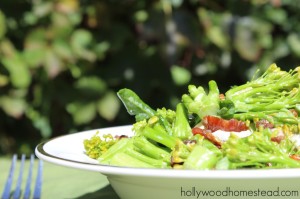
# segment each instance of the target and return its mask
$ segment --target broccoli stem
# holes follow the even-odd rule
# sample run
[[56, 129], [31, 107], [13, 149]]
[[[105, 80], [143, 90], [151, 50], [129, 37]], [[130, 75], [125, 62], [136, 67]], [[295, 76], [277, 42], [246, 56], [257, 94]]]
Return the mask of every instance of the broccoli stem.
[[231, 163], [228, 159], [228, 157], [223, 157], [223, 158], [219, 160], [216, 164], [215, 169], [220, 170], [227, 170], [232, 168]]
[[[166, 147], [171, 151], [172, 151], [170, 161], [169, 159], [170, 162], [173, 157], [173, 159], [182, 158], [184, 159], [187, 158], [190, 152], [187, 146], [187, 145], [184, 144], [183, 141], [178, 138], [171, 136], [164, 131], [161, 131], [147, 126], [143, 129], [142, 134], [144, 136], [150, 140], [158, 143]], [[145, 146], [141, 146], [142, 149]]]
[[292, 114], [289, 110], [285, 109], [280, 109], [282, 110], [268, 111], [254, 112], [238, 113], [234, 114], [233, 118], [240, 120], [246, 121], [247, 120], [261, 119], [265, 119], [276, 125], [277, 124], [286, 124], [297, 125], [299, 122], [297, 118], [293, 115]]
[[288, 142], [289, 138], [287, 137], [280, 142], [285, 142], [290, 144], [281, 145], [276, 142], [271, 141], [271, 137], [272, 133], [270, 129], [265, 129], [259, 132], [253, 132], [250, 136], [243, 138], [238, 138], [236, 135], [232, 134], [226, 142], [222, 146], [225, 157], [227, 157], [230, 162], [231, 168], [253, 167], [260, 168], [276, 168], [280, 167], [293, 168], [300, 167], [300, 161], [296, 161], [289, 157], [289, 151], [294, 143]]
[[188, 139], [193, 135], [191, 129], [190, 125], [188, 121], [187, 111], [182, 103], [178, 103], [176, 109], [176, 116], [175, 123], [173, 129], [173, 136], [176, 137], [180, 138], [181, 140]]
[[[111, 147], [102, 155], [98, 159], [100, 163], [105, 164], [120, 166], [128, 166], [132, 164], [132, 166], [137, 167], [150, 167], [164, 168], [168, 168], [170, 161], [171, 157], [169, 153], [147, 141], [145, 137], [139, 136], [140, 137], [128, 138], [122, 138]], [[122, 158], [119, 161], [116, 157]], [[125, 162], [127, 161], [134, 161], [132, 162]], [[142, 153], [138, 152], [141, 151]], [[137, 148], [134, 147], [137, 146]]]
[[113, 145], [104, 153], [98, 158], [98, 160], [100, 163], [107, 164], [107, 163], [109, 164], [110, 159], [116, 154], [120, 152], [125, 150], [128, 146], [129, 148], [131, 144], [132, 146], [132, 140], [131, 142], [130, 138], [123, 138], [121, 139]]
[[110, 163], [111, 165], [120, 166], [129, 167], [133, 167], [150, 168], [154, 168], [156, 167], [152, 165], [140, 160], [136, 158], [131, 156], [131, 155], [125, 153], [125, 152], [121, 152], [116, 154], [111, 158]]
[[266, 164], [272, 164], [268, 167], [277, 167], [277, 165], [280, 165], [280, 167], [291, 168], [299, 168], [300, 166], [300, 162], [295, 160], [294, 160], [287, 155], [275, 155], [267, 153], [253, 153], [249, 152], [249, 154], [244, 157], [246, 159], [244, 160], [228, 159], [231, 160], [234, 164], [236, 169], [237, 168], [247, 167], [254, 166], [267, 167]]
[[300, 81], [299, 74], [299, 67], [289, 72], [283, 71], [273, 63], [266, 72], [260, 77], [240, 86], [236, 86], [230, 89], [225, 93], [226, 99], [230, 100], [235, 104], [235, 113], [248, 112], [256, 112], [272, 110], [279, 110], [285, 108], [294, 108], [300, 100], [300, 96], [299, 85]]
[[167, 147], [172, 150], [175, 147], [176, 143], [176, 138], [169, 135], [165, 132], [158, 131], [148, 126], [146, 126], [143, 130], [142, 135], [143, 135], [147, 138], [157, 142]]
[[156, 146], [145, 138], [144, 136], [136, 136], [132, 138], [133, 140], [133, 145], [144, 154], [150, 157], [158, 160], [162, 160], [165, 162], [170, 162], [171, 158], [171, 157], [170, 153], [163, 149], [157, 146]]
[[221, 156], [222, 156], [222, 151], [214, 144], [210, 141], [206, 139], [204, 139], [201, 141], [201, 145], [205, 147], [216, 154], [216, 155]]
[[160, 159], [155, 159], [141, 153], [137, 151], [130, 147], [125, 150], [125, 153], [129, 155], [134, 158], [158, 168], [170, 168], [170, 166], [168, 166], [170, 162], [166, 162]]
[[215, 166], [218, 161], [219, 158], [218, 157], [214, 152], [205, 147], [200, 145], [196, 145], [193, 149], [188, 157], [185, 161], [183, 165], [184, 168], [187, 169], [211, 169]]

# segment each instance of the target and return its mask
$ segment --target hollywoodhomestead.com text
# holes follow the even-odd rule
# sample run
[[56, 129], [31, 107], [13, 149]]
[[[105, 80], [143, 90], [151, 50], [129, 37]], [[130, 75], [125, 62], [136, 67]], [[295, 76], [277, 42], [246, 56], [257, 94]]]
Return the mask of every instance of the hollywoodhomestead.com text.
[[298, 190], [281, 190], [279, 186], [275, 189], [266, 190], [257, 188], [258, 189], [246, 190], [239, 190], [231, 189], [230, 187], [226, 187], [226, 189], [222, 190], [201, 190], [200, 188], [194, 187], [187, 188], [181, 187], [180, 192], [180, 196], [183, 197], [189, 197], [200, 198], [204, 196], [211, 197], [215, 196], [226, 197], [244, 197], [248, 196], [259, 197], [288, 197], [297, 197], [300, 195]]

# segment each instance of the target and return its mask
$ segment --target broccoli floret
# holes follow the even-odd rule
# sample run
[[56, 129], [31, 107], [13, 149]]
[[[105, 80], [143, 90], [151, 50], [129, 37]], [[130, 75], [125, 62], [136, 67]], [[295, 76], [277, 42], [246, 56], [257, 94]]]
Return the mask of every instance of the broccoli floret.
[[86, 152], [87, 155], [91, 158], [96, 159], [98, 158], [104, 153], [112, 146], [117, 142], [117, 139], [115, 138], [110, 134], [106, 134], [102, 136], [102, 139], [99, 135], [98, 136], [99, 132], [98, 130], [95, 135], [94, 135], [89, 139], [85, 139], [83, 143], [84, 144], [84, 148]]
[[[250, 136], [243, 138], [239, 138], [233, 133], [225, 143], [223, 143], [222, 148], [224, 155], [228, 160], [227, 164], [229, 168], [227, 169], [233, 169], [246, 167], [261, 168], [293, 168], [300, 167], [300, 162], [292, 159], [290, 155], [294, 154], [294, 151], [290, 149], [295, 149], [294, 144], [289, 138], [290, 137], [286, 136], [285, 140], [278, 143], [271, 140], [272, 132], [270, 129], [263, 129], [265, 130], [255, 132]], [[223, 163], [224, 163], [226, 159], [222, 159]]]
[[230, 108], [230, 113], [226, 113], [226, 109], [223, 109], [222, 115], [230, 115], [236, 119], [247, 120], [252, 120], [255, 118], [266, 119], [275, 124], [276, 125], [281, 125], [286, 123], [297, 124], [299, 123], [298, 118], [291, 114], [286, 114], [289, 109], [295, 109], [296, 111], [300, 100], [300, 73], [299, 75], [300, 67], [298, 67], [288, 72], [281, 70], [276, 64], [272, 64], [260, 77], [254, 78], [250, 81], [242, 85], [233, 87], [225, 93], [226, 100], [230, 101], [235, 105]]
[[184, 149], [187, 145], [188, 151], [184, 150], [182, 150], [183, 146], [182, 143], [177, 143], [175, 150], [172, 151], [172, 160], [173, 168], [180, 169], [194, 169], [199, 170], [212, 169], [216, 166], [218, 162], [223, 156], [222, 152], [219, 148], [209, 141], [205, 139], [204, 138], [203, 136], [199, 135], [195, 135], [189, 140], [188, 141], [184, 147]]
[[137, 132], [135, 133], [137, 134], [143, 130], [141, 129], [144, 129], [148, 124], [146, 119], [139, 121], [135, 123], [134, 123], [132, 128], [133, 132]]
[[176, 107], [176, 117], [173, 126], [172, 130], [173, 136], [179, 138], [183, 140], [186, 140], [192, 137], [193, 136], [191, 128], [189, 122], [188, 118], [188, 114], [185, 106], [181, 103], [178, 103]]
[[188, 86], [188, 90], [189, 94], [184, 94], [182, 97], [182, 103], [186, 106], [189, 113], [194, 113], [198, 115], [201, 119], [205, 116], [208, 115], [217, 115], [218, 112], [220, 107], [219, 106], [220, 99], [219, 96], [219, 90], [216, 82], [212, 80], [210, 81], [209, 82], [209, 91], [207, 95], [203, 87], [199, 86], [199, 87], [194, 86], [196, 85], [190, 85]]
[[159, 109], [157, 109], [156, 114], [157, 115], [161, 117], [165, 118], [166, 121], [170, 124], [172, 124], [174, 121], [176, 117], [176, 114], [174, 110], [163, 108]]

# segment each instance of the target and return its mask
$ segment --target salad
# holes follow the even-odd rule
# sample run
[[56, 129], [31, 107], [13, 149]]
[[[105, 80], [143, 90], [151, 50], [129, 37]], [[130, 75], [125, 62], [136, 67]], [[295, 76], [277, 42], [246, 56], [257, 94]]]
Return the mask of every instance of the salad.
[[298, 115], [300, 111], [300, 67], [285, 72], [275, 64], [271, 64], [263, 74], [242, 85], [234, 86], [224, 93], [220, 93], [216, 81], [210, 80], [207, 92], [202, 86], [188, 85], [188, 92], [184, 94], [174, 110], [164, 108], [153, 109], [148, 105], [133, 91], [127, 88], [121, 89], [117, 93], [130, 115], [135, 117], [136, 122], [132, 125], [133, 137], [123, 136], [114, 137], [109, 134], [101, 136], [99, 131], [89, 139], [84, 140], [85, 153], [90, 157], [98, 160], [101, 164], [118, 166], [152, 168], [187, 169], [203, 170], [208, 169], [277, 168], [300, 168], [300, 149], [297, 139], [299, 135], [300, 121]]

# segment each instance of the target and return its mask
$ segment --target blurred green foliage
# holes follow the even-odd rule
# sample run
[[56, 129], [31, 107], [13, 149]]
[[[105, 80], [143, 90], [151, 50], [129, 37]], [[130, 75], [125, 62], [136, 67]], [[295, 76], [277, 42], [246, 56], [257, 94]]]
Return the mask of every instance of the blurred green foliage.
[[131, 123], [133, 118], [129, 117], [116, 95], [116, 91], [125, 87], [132, 89], [154, 108], [163, 107], [172, 108], [186, 90], [188, 84], [193, 84], [206, 86], [209, 79], [215, 79], [223, 92], [231, 85], [239, 84], [249, 80], [257, 69], [263, 70], [274, 62], [284, 69], [293, 68], [299, 64], [300, 52], [300, 17], [298, 0], [245, 0], [241, 1], [231, 0], [156, 0], [152, 1], [142, 0], [27, 0], [1, 0], [0, 6], [0, 154], [15, 152], [30, 152], [41, 141], [56, 136], [88, 129]]

